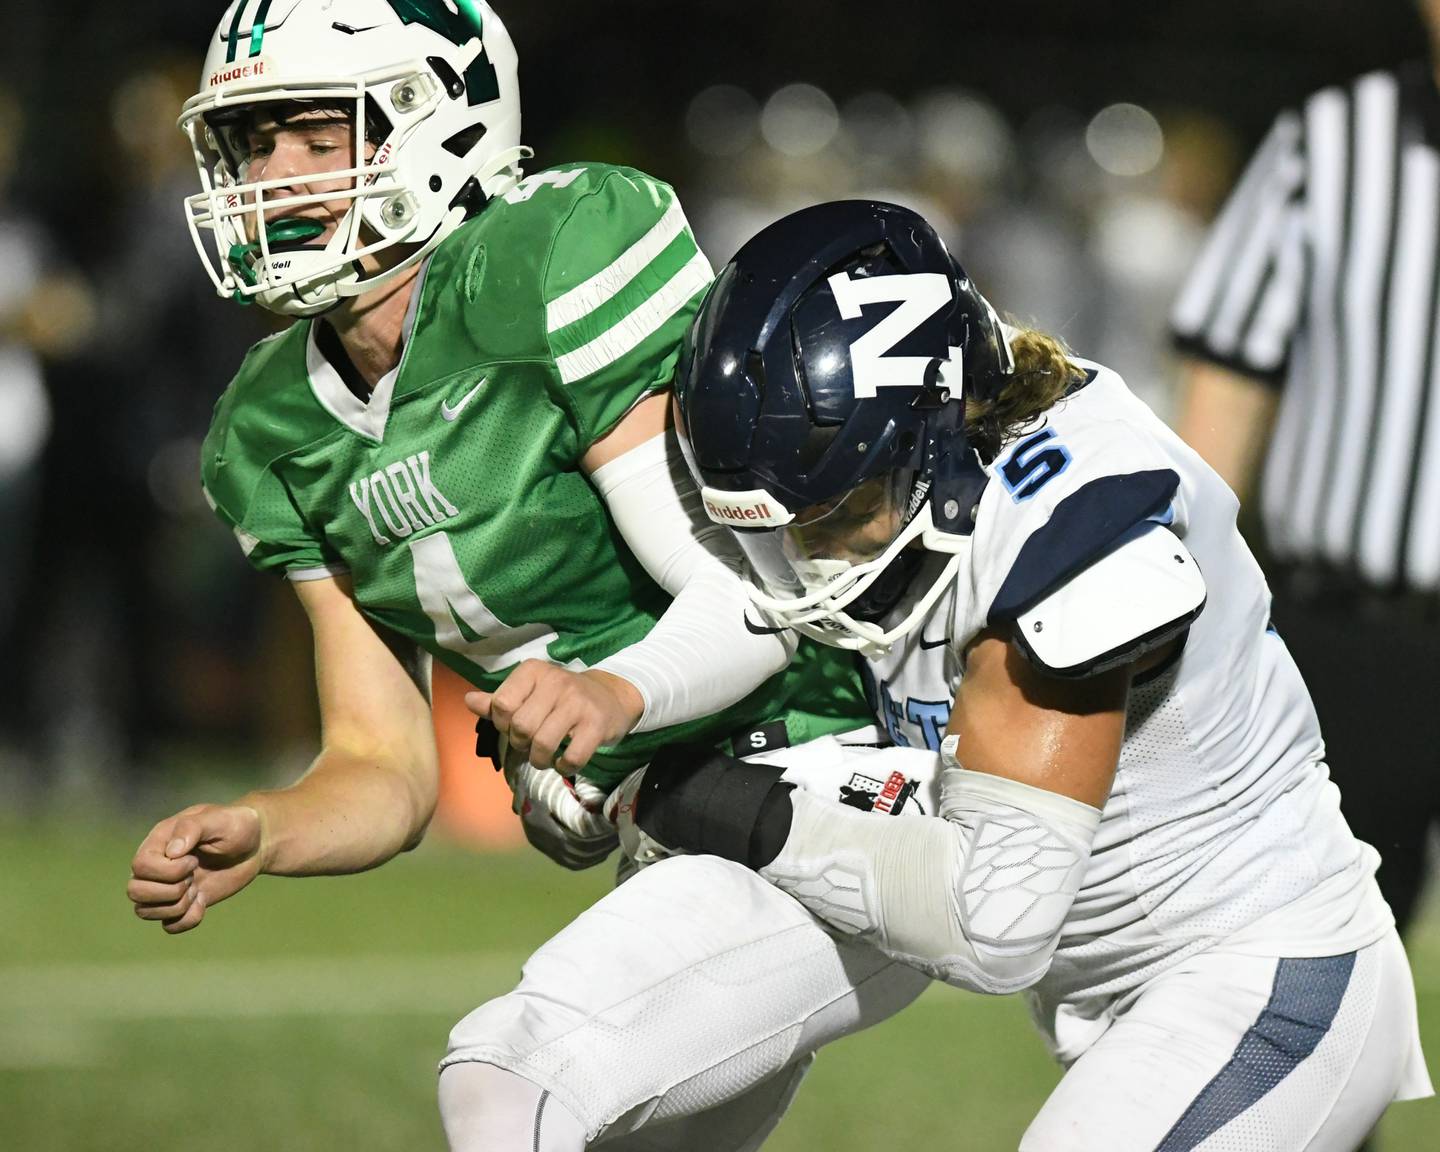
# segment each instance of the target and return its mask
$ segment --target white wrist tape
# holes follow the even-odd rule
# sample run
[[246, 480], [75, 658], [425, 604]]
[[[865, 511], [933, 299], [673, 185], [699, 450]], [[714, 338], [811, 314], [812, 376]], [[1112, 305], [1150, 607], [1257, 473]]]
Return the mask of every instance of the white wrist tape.
[[675, 598], [647, 637], [602, 660], [596, 667], [630, 681], [645, 700], [645, 710], [634, 731], [643, 733], [723, 711], [787, 665], [798, 641], [793, 633], [757, 633], [746, 627], [745, 614], [751, 603], [740, 573], [744, 562], [727, 528], [712, 523], [704, 513], [673, 432], [650, 439], [595, 470], [590, 477], [630, 549], [654, 580]]
[[1082, 881], [1101, 811], [1069, 798], [1002, 777], [948, 767], [942, 774], [941, 819], [881, 820], [822, 800], [798, 789], [790, 795], [794, 813], [790, 835], [780, 855], [760, 872], [838, 930], [869, 940], [886, 953], [947, 982], [979, 992], [1004, 994], [1035, 984], [1047, 970], [1064, 921]]

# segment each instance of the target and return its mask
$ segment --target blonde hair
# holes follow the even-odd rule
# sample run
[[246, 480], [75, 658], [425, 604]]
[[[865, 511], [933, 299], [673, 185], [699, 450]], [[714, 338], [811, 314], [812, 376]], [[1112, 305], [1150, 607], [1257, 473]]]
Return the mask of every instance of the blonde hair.
[[1009, 342], [1014, 364], [1014, 371], [1006, 377], [998, 395], [987, 399], [967, 398], [964, 420], [966, 433], [982, 459], [987, 462], [995, 457], [1006, 443], [1050, 408], [1072, 388], [1085, 380], [1085, 373], [1069, 359], [1068, 350], [1058, 338], [1034, 329], [1011, 330]]

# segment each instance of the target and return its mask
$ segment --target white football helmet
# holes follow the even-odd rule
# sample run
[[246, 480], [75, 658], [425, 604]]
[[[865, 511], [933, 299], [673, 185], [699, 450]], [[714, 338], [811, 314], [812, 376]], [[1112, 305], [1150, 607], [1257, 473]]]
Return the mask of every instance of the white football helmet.
[[[179, 125], [192, 144], [203, 191], [186, 199], [187, 218], [198, 252], [219, 293], [287, 315], [312, 316], [378, 286], [421, 260], [487, 199], [513, 187], [529, 149], [521, 148], [517, 53], [502, 23], [484, 0], [233, 0], [223, 15], [206, 57], [200, 92], [185, 103]], [[309, 102], [353, 108], [355, 151], [340, 168], [307, 177], [307, 181], [349, 183], [346, 190], [305, 195], [274, 192], [292, 179], [246, 181], [244, 131], [251, 110], [266, 102], [282, 105]], [[339, 228], [326, 240], [318, 223], [282, 211], [347, 198], [353, 201]], [[377, 273], [363, 269], [359, 258], [404, 244], [405, 258]]]

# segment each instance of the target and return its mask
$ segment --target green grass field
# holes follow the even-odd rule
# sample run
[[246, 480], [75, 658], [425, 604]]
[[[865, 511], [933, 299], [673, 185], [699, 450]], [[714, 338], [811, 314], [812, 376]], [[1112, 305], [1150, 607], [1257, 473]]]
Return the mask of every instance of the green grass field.
[[[512, 986], [525, 954], [606, 889], [606, 870], [571, 876], [532, 853], [486, 857], [437, 842], [366, 876], [298, 881], [266, 879], [213, 913], [199, 931], [174, 940], [131, 916], [123, 893], [129, 855], [147, 824], [0, 825], [0, 1148], [8, 1152], [162, 1152], [199, 1147], [212, 1152], [442, 1149], [434, 1102], [434, 1067], [451, 1024], [474, 1005]], [[767, 1148], [779, 1152], [913, 1149], [1012, 1150], [1028, 1120], [1058, 1078], [1016, 997], [996, 1000], [934, 988], [897, 1019], [825, 1051], [796, 1105]], [[1429, 1101], [1392, 1108], [1381, 1132], [1383, 1152], [1440, 1149], [1440, 1104]], [[1433, 916], [1413, 944], [1423, 1023], [1433, 1052], [1440, 1052], [1440, 925]]]

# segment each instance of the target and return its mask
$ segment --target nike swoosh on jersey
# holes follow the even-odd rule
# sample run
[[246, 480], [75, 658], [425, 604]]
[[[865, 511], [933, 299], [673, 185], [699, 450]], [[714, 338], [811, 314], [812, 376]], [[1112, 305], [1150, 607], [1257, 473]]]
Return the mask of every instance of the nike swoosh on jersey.
[[758, 625], [751, 621], [748, 613], [742, 613], [743, 618], [746, 629], [751, 633], [757, 635], [775, 635], [780, 634], [788, 630], [784, 628], [774, 628]]
[[948, 637], [943, 637], [937, 640], [928, 640], [922, 635], [919, 641], [919, 648], [927, 650], [949, 645], [950, 641]]
[[488, 377], [482, 379], [453, 406], [442, 399], [441, 414], [443, 419], [448, 422], [456, 419], [467, 404], [484, 386], [488, 382]]

